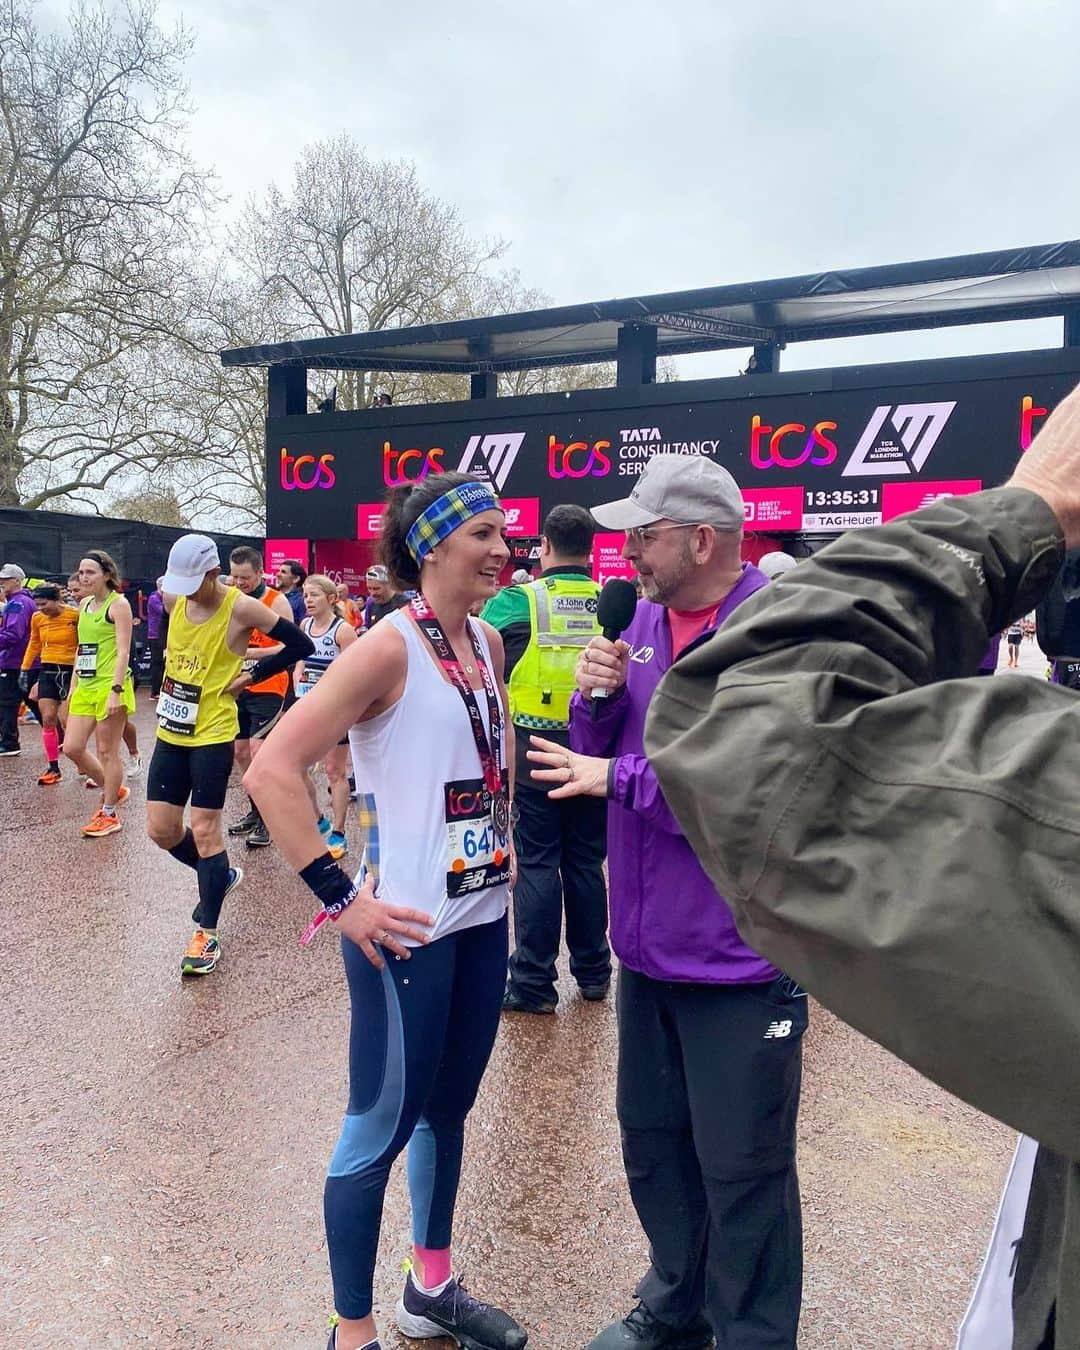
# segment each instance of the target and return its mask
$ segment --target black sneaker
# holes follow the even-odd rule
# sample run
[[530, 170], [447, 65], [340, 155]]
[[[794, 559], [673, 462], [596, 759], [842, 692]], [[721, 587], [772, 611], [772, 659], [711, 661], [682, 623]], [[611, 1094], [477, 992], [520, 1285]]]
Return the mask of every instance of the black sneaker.
[[272, 842], [265, 823], [258, 817], [255, 827], [249, 832], [245, 841], [246, 845], [249, 849], [268, 847]]
[[579, 986], [581, 997], [586, 1001], [602, 1001], [606, 999], [609, 993], [610, 987], [610, 979], [605, 981], [601, 984], [589, 986], [583, 985]]
[[[336, 1321], [331, 1331], [326, 1350], [337, 1350], [336, 1333]], [[381, 1345], [378, 1339], [367, 1343], [363, 1350], [381, 1350]]]
[[679, 1328], [660, 1322], [639, 1299], [637, 1306], [623, 1320], [610, 1325], [587, 1344], [585, 1350], [709, 1350], [715, 1343], [713, 1333], [703, 1318], [699, 1316], [686, 1326]]
[[551, 1002], [534, 1003], [523, 999], [518, 993], [508, 986], [504, 994], [502, 1005], [502, 1011], [533, 1014], [550, 1015], [555, 1013], [556, 1005]]
[[230, 836], [238, 836], [248, 834], [256, 828], [261, 822], [258, 811], [252, 808], [246, 814], [229, 825], [227, 831]]
[[528, 1333], [508, 1314], [476, 1299], [467, 1292], [457, 1279], [451, 1279], [442, 1292], [435, 1296], [425, 1294], [416, 1286], [410, 1271], [396, 1313], [398, 1328], [406, 1337], [429, 1338], [449, 1335], [464, 1350], [522, 1350], [528, 1340]]

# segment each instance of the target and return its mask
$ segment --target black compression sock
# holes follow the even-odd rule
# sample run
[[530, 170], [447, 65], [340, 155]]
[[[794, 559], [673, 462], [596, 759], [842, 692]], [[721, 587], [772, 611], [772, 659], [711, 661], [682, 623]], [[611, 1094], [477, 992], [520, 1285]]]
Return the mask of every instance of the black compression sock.
[[200, 900], [192, 915], [193, 921], [201, 927], [213, 929], [217, 928], [224, 895], [229, 883], [230, 870], [227, 852], [223, 850], [210, 858], [199, 858], [197, 868]]
[[197, 870], [200, 860], [191, 829], [187, 828], [183, 837], [177, 844], [168, 850], [171, 855], [184, 865]]

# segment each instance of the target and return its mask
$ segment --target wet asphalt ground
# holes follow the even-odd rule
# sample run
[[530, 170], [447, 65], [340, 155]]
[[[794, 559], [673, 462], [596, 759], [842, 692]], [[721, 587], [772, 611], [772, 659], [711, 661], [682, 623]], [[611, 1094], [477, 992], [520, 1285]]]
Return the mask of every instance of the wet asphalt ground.
[[[34, 784], [42, 766], [38, 729], [23, 727], [21, 757], [0, 760], [0, 799], [4, 802], [0, 1138], [0, 1344], [4, 1347], [250, 1347], [259, 1350], [323, 1350], [331, 1301], [321, 1221], [321, 1183], [346, 1100], [347, 999], [336, 941], [325, 935], [305, 952], [296, 941], [313, 909], [309, 896], [272, 851], [231, 850], [247, 871], [222, 918], [223, 961], [213, 977], [181, 983], [178, 970], [194, 901], [193, 876], [144, 838], [142, 779], [135, 779], [121, 834], [97, 841], [78, 836], [96, 801], [66, 767], [64, 784], [47, 790]], [[951, 1348], [987, 1240], [1014, 1136], [949, 1096], [815, 1006], [806, 1042], [800, 1138], [806, 1261], [801, 1350]], [[575, 1350], [628, 1307], [647, 1253], [623, 1180], [614, 1110], [615, 1025], [612, 1004], [584, 1004], [564, 970], [557, 1017], [506, 1017], [468, 1131], [455, 1241], [455, 1266], [474, 1290], [511, 1311], [530, 1329], [533, 1350]], [[398, 1164], [388, 1196], [376, 1286], [383, 1346], [408, 1347], [391, 1326], [410, 1234], [402, 1165]], [[137, 722], [147, 758], [154, 726], [148, 695], [140, 690]], [[1023, 670], [1040, 675], [1046, 665], [1032, 643], [1024, 643]], [[234, 786], [226, 817], [245, 809]]]

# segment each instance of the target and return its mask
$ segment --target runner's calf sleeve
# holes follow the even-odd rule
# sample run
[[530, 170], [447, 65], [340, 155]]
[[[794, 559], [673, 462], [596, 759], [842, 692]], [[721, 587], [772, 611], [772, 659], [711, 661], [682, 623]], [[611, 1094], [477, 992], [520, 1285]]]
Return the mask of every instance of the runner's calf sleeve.
[[181, 840], [168, 851], [171, 855], [184, 865], [197, 870], [200, 859], [191, 829], [187, 828]]
[[325, 853], [300, 870], [299, 875], [321, 902], [330, 918], [336, 918], [352, 901], [358, 893], [355, 883], [332, 858], [329, 853]]
[[55, 727], [53, 728], [43, 728], [41, 733], [44, 751], [50, 764], [57, 762], [59, 751], [59, 737]]
[[229, 881], [229, 865], [227, 852], [223, 850], [212, 857], [198, 859], [197, 867], [199, 894], [199, 902], [192, 914], [193, 921], [202, 928], [216, 929], [224, 897]]
[[315, 649], [313, 641], [295, 624], [280, 617], [268, 636], [272, 641], [283, 643], [283, 649], [279, 652], [261, 659], [251, 671], [252, 684], [258, 684], [311, 655]]

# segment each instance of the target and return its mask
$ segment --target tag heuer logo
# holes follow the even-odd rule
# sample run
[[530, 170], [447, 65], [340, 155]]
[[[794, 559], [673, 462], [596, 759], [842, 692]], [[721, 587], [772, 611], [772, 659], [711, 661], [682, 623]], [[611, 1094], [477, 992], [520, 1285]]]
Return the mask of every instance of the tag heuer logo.
[[956, 401], [948, 402], [877, 406], [842, 472], [842, 476], [872, 476], [879, 477], [917, 474], [921, 471], [956, 406]]

